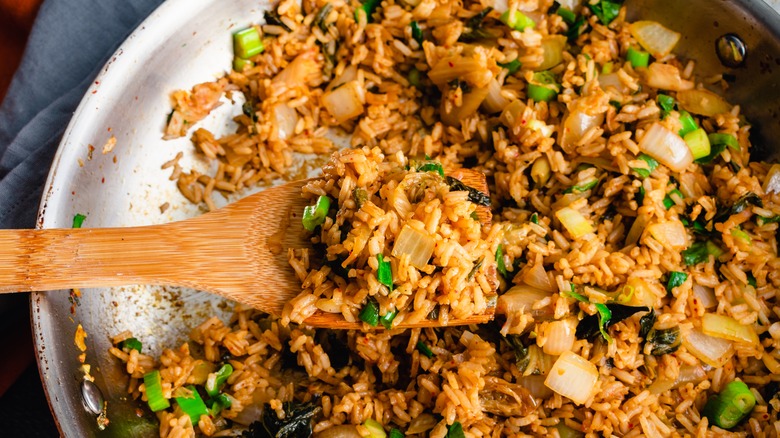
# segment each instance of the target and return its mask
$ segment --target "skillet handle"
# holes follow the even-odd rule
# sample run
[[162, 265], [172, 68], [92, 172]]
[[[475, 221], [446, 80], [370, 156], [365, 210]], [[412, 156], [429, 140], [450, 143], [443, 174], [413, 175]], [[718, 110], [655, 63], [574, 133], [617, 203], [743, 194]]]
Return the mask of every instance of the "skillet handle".
[[138, 284], [170, 284], [165, 278], [172, 273], [168, 256], [177, 251], [175, 240], [165, 225], [133, 228], [88, 228], [82, 229], [0, 230], [0, 293], [55, 290], [82, 287], [102, 287]]

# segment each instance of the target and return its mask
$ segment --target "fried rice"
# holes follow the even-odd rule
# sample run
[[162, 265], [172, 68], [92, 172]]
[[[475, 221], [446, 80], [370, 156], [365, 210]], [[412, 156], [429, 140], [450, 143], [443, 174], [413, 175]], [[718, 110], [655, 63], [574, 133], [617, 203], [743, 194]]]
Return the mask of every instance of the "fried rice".
[[[384, 0], [381, 4], [318, 0], [282, 1], [266, 14], [266, 23], [255, 26], [266, 49], [218, 81], [175, 93], [166, 137], [190, 135], [197, 150], [217, 163], [214, 175], [180, 168], [177, 158], [168, 163], [184, 197], [212, 209], [215, 193], [229, 194], [272, 179], [296, 177], [295, 153], [331, 156], [322, 178], [305, 186], [303, 195], [313, 201], [325, 195], [334, 202], [312, 233], [313, 250], [325, 255], [316, 262], [307, 251], [290, 253], [290, 263], [302, 282], [302, 291], [278, 319], [239, 305], [229, 322], [213, 317], [193, 329], [188, 340], [156, 357], [143, 353], [129, 332], [116, 335], [111, 353], [126, 365], [129, 395], [152, 405], [145, 377], [159, 372], [156, 414], [161, 437], [216, 436], [386, 436], [697, 436], [780, 436], [780, 313], [777, 228], [780, 221], [780, 166], [751, 160], [748, 118], [718, 95], [727, 84], [720, 76], [696, 78], [695, 61], [676, 57], [672, 50], [678, 34], [654, 22], [626, 22], [626, 8], [606, 1], [565, 2], [573, 11], [547, 0], [509, 1]], [[450, 190], [445, 172], [462, 167], [484, 172], [488, 179], [493, 221], [483, 228], [465, 191]], [[315, 330], [302, 323], [315, 309], [340, 314], [353, 322], [371, 302], [380, 317], [399, 310], [388, 326], [354, 331]], [[485, 311], [496, 286], [489, 278], [499, 279], [496, 321], [484, 325], [401, 330], [391, 328], [403, 320], [447, 319]], [[223, 97], [245, 100], [235, 133], [219, 138], [196, 125]], [[412, 263], [410, 253], [393, 253], [404, 228], [436, 242], [424, 262]], [[729, 424], [714, 409], [734, 388], [734, 382], [747, 384], [739, 399], [755, 401]], [[338, 129], [351, 134], [351, 147], [339, 152], [326, 135]], [[201, 397], [209, 412], [194, 416], [180, 405]], [[394, 276], [388, 285], [378, 274], [386, 257]], [[229, 364], [231, 370], [212, 394], [205, 392]]]

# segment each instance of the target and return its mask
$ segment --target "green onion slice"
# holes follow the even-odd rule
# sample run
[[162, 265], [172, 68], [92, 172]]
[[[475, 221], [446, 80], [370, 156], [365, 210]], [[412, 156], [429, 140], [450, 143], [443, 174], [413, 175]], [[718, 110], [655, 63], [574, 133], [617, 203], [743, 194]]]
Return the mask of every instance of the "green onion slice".
[[397, 316], [398, 312], [397, 310], [391, 310], [393, 311], [389, 311], [380, 317], [379, 322], [388, 330], [390, 330], [392, 326], [392, 322], [396, 316]]
[[699, 128], [694, 118], [688, 112], [683, 110], [680, 113], [679, 119], [682, 126], [679, 132], [680, 137], [685, 137], [685, 135]]
[[508, 70], [510, 75], [512, 75], [519, 71], [522, 66], [522, 64], [516, 59], [513, 60], [507, 63], [498, 63], [499, 66], [503, 68]]
[[202, 415], [209, 415], [209, 411], [207, 407], [194, 386], [187, 386], [188, 391], [190, 395], [178, 397], [174, 397], [177, 403], [183, 412], [189, 416], [193, 425], [197, 425]]
[[432, 351], [426, 344], [421, 341], [419, 341], [416, 345], [417, 350], [422, 354], [429, 358], [433, 357], [433, 353]]
[[405, 436], [405, 434], [398, 429], [397, 428], [393, 428], [390, 432], [388, 436], [390, 437], [388, 438], [404, 438]]
[[633, 48], [634, 47], [629, 47], [627, 53], [626, 58], [631, 64], [635, 68], [643, 68], [648, 66], [649, 62], [650, 54], [647, 52]]
[[82, 214], [77, 214], [73, 216], [72, 228], [81, 228], [85, 219], [86, 219], [86, 216]]
[[252, 27], [236, 32], [233, 37], [234, 39], [234, 52], [237, 57], [247, 59], [263, 52], [264, 46], [259, 33], [256, 28]]
[[746, 417], [750, 414], [756, 404], [756, 398], [745, 383], [740, 381], [732, 381], [726, 385], [720, 393], [709, 400], [702, 411], [702, 415], [707, 417], [711, 423], [724, 429], [730, 429], [736, 426]]
[[674, 98], [670, 96], [663, 94], [658, 94], [656, 98], [658, 103], [661, 108], [661, 118], [664, 119], [674, 108], [676, 103]]
[[325, 196], [319, 196], [315, 204], [304, 208], [302, 222], [305, 229], [311, 232], [313, 232], [316, 228], [324, 223], [330, 208], [331, 201], [329, 197]]
[[163, 395], [161, 378], [159, 370], [155, 370], [148, 373], [143, 376], [144, 383], [147, 400], [148, 405], [153, 412], [157, 412], [170, 407], [170, 403]]
[[233, 70], [237, 72], [242, 72], [246, 69], [251, 68], [255, 65], [253, 61], [235, 56], [233, 62]]
[[379, 307], [377, 302], [373, 298], [369, 298], [364, 307], [361, 311], [359, 315], [359, 319], [373, 327], [376, 327], [379, 323]]
[[649, 177], [652, 173], [659, 165], [658, 161], [646, 154], [642, 153], [637, 158], [643, 160], [647, 164], [647, 168], [637, 168], [639, 167], [632, 168], [637, 174], [643, 178]]
[[557, 95], [559, 90], [559, 86], [555, 80], [554, 75], [548, 71], [534, 73], [532, 80], [528, 85], [527, 91], [528, 97], [538, 102], [548, 102], [554, 99]]
[[366, 19], [368, 23], [372, 22], [372, 16], [374, 12], [381, 2], [381, 0], [367, 0], [359, 6], [355, 11], [355, 18], [359, 23], [359, 14], [362, 10], [366, 15]]
[[505, 279], [508, 275], [508, 273], [505, 262], [504, 257], [503, 245], [499, 244], [496, 251], [495, 255], [495, 259], [497, 264], [497, 270]]
[[574, 12], [569, 9], [562, 7], [560, 7], [556, 12], [557, 15], [561, 16], [564, 21], [565, 22], [569, 25], [573, 25], [577, 18], [577, 16]]
[[500, 16], [500, 20], [504, 23], [511, 28], [515, 30], [522, 31], [527, 28], [532, 28], [536, 25], [535, 21], [521, 12], [515, 10], [511, 15], [509, 9]]
[[703, 128], [698, 128], [684, 135], [684, 139], [690, 150], [695, 160], [698, 159], [709, 156], [711, 151], [710, 141], [706, 132]]
[[122, 341], [120, 344], [120, 349], [136, 350], [140, 353], [142, 350], [142, 344], [136, 337], [132, 337]]
[[217, 395], [220, 389], [233, 372], [233, 367], [229, 364], [224, 364], [217, 372], [213, 374], [215, 376], [210, 375], [206, 382], [205, 387], [206, 391], [211, 398]]
[[740, 147], [736, 137], [730, 134], [720, 133], [713, 133], [708, 135], [708, 138], [711, 144], [721, 144], [725, 145], [734, 150], [739, 151]]
[[378, 265], [377, 274], [377, 278], [381, 284], [386, 285], [391, 291], [393, 288], [393, 282], [392, 269], [391, 265], [389, 261], [385, 261], [382, 254], [378, 254], [377, 257]]

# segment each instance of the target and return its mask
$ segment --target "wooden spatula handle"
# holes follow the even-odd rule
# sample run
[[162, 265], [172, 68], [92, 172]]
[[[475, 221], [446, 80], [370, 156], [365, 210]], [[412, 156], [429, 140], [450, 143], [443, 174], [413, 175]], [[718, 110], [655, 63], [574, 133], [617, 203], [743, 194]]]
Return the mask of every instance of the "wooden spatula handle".
[[34, 230], [0, 230], [0, 292], [39, 291], [81, 287], [115, 286], [134, 284], [164, 284], [171, 268], [166, 259], [177, 252], [175, 231], [164, 226], [137, 228], [56, 229]]

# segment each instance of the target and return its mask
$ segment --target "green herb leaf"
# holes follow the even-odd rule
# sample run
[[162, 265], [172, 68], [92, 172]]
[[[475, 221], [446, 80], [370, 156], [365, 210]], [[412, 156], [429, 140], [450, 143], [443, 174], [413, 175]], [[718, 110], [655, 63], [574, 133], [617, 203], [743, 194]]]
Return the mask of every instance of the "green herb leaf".
[[597, 303], [595, 306], [597, 310], [597, 314], [599, 319], [599, 328], [600, 332], [603, 337], [608, 343], [612, 343], [612, 339], [608, 333], [607, 327], [610, 322], [612, 318], [612, 313], [610, 309], [604, 304]]
[[619, 15], [621, 4], [620, 2], [606, 0], [602, 0], [595, 4], [588, 4], [588, 6], [604, 25], [608, 25]]
[[669, 293], [671, 293], [673, 289], [680, 286], [685, 283], [688, 277], [686, 273], [675, 271], [670, 272], [670, 273], [666, 288]]
[[646, 192], [643, 186], [640, 186], [635, 196], [636, 201], [638, 205], [642, 207]]
[[695, 242], [687, 249], [682, 251], [682, 258], [684, 264], [690, 266], [705, 262], [709, 259], [709, 251], [706, 242]]
[[537, 213], [533, 213], [530, 217], [530, 221], [535, 224], [539, 224], [539, 220], [538, 215]]
[[367, 23], [371, 23], [373, 20], [372, 16], [376, 9], [380, 4], [382, 0], [367, 0], [359, 6], [355, 11], [355, 18], [358, 23], [359, 21], [359, 15], [358, 15], [361, 10], [366, 14]]
[[[603, 335], [607, 328], [624, 320], [639, 312], [649, 312], [652, 308], [641, 306], [630, 306], [617, 303], [611, 303], [607, 304], [594, 304], [597, 309], [597, 314], [585, 316], [579, 323], [575, 331], [575, 335], [577, 339], [592, 339], [601, 333]], [[603, 337], [609, 342], [610, 336]]]
[[670, 96], [663, 94], [658, 94], [656, 99], [658, 103], [661, 108], [661, 118], [663, 119], [667, 117], [670, 112], [674, 110], [676, 104], [675, 99]]
[[472, 269], [469, 273], [466, 280], [470, 281], [479, 270], [483, 264], [484, 260], [484, 258], [480, 258], [474, 265]]
[[456, 421], [448, 427], [446, 438], [465, 438], [465, 434], [462, 427], [461, 423]]
[[411, 24], [411, 33], [414, 40], [421, 46], [422, 46], [424, 39], [424, 37], [421, 29], [417, 21], [412, 21]]
[[417, 167], [417, 172], [437, 172], [440, 176], [444, 176], [444, 172], [443, 167], [440, 163], [434, 162], [427, 162]]

